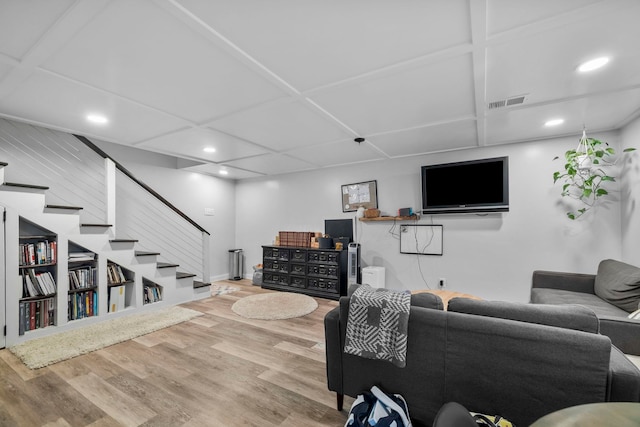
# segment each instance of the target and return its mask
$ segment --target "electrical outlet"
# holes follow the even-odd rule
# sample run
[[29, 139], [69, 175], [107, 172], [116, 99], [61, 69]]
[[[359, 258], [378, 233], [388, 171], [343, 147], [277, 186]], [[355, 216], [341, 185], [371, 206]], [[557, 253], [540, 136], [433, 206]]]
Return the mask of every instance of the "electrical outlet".
[[438, 284], [439, 289], [442, 289], [446, 287], [446, 279], [444, 278], [440, 278]]

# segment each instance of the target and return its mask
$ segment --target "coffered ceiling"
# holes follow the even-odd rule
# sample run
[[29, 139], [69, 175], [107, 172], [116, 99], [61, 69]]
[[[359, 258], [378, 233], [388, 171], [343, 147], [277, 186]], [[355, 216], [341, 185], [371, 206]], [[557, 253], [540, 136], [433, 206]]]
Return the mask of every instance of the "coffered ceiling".
[[[0, 116], [177, 157], [186, 169], [216, 175], [225, 169], [227, 178], [239, 179], [430, 153], [520, 142], [569, 135], [579, 136], [584, 126], [591, 132], [618, 129], [640, 114], [640, 0], [185, 0], [0, 0]], [[603, 56], [610, 58], [606, 66], [589, 74], [576, 71], [583, 61]], [[87, 114], [103, 114], [108, 123], [96, 124], [86, 121]], [[560, 126], [544, 127], [545, 121], [556, 118], [565, 119]]]

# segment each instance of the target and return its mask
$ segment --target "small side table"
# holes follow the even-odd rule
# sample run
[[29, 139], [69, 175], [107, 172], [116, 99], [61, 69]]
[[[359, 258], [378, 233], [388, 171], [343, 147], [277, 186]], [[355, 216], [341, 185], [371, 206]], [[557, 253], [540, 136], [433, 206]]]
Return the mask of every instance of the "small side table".
[[626, 402], [605, 402], [580, 405], [563, 409], [544, 416], [533, 423], [530, 427], [573, 427], [596, 426], [635, 427], [640, 426], [640, 403]]

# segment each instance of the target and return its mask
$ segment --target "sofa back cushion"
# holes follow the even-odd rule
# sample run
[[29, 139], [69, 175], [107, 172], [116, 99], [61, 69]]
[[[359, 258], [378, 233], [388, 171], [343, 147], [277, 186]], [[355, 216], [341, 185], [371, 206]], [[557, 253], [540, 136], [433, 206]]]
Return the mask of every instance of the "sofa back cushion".
[[448, 311], [491, 317], [514, 320], [530, 323], [559, 327], [593, 333], [599, 333], [599, 321], [593, 310], [585, 306], [569, 304], [564, 305], [546, 304], [532, 304], [498, 301], [487, 301], [462, 298], [453, 298], [448, 305]]
[[630, 313], [638, 309], [640, 298], [640, 268], [616, 260], [608, 259], [600, 262], [595, 280], [594, 288], [595, 294], [604, 300]]

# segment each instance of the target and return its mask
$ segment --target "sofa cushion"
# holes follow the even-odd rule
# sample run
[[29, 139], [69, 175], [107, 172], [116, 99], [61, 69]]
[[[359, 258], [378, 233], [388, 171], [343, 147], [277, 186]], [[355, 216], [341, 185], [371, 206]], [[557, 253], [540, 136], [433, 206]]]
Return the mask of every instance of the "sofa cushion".
[[595, 312], [597, 316], [608, 315], [606, 316], [626, 317], [629, 313], [603, 300], [599, 297], [593, 294], [588, 294], [581, 292], [575, 292], [564, 290], [540, 288], [535, 288], [531, 290], [531, 303], [538, 304], [573, 304], [585, 306], [590, 308]]
[[595, 294], [604, 300], [624, 310], [629, 313], [637, 309], [640, 299], [640, 268], [616, 260], [608, 259], [600, 262], [595, 280], [594, 288]]
[[593, 310], [587, 307], [578, 305], [564, 305], [530, 304], [500, 301], [485, 301], [462, 298], [454, 298], [449, 301], [448, 311], [498, 318], [514, 320], [530, 323], [559, 327], [593, 333], [599, 333], [599, 321]]

